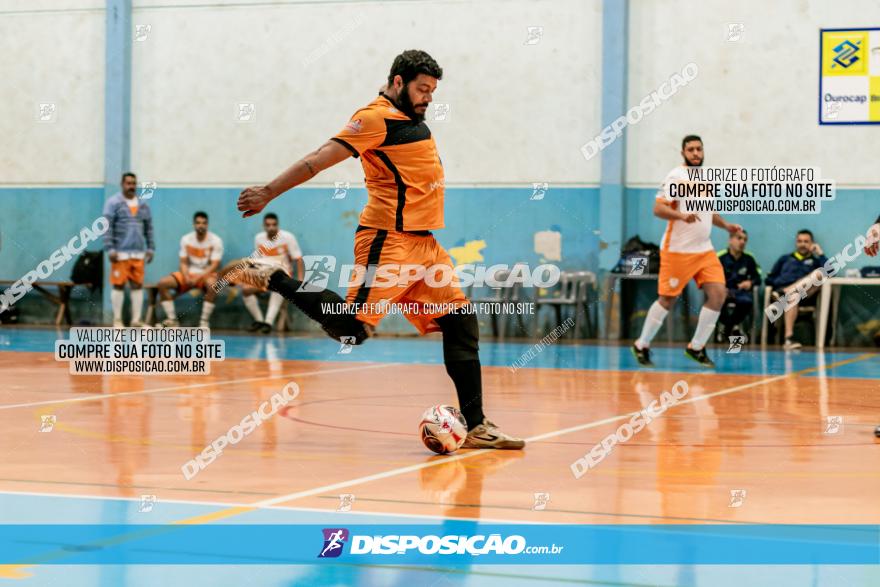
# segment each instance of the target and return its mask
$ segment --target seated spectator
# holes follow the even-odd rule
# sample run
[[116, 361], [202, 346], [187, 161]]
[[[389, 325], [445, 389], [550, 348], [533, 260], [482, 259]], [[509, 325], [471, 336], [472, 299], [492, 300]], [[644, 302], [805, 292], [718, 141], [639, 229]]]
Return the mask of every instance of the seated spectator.
[[162, 307], [165, 311], [166, 319], [161, 323], [165, 327], [179, 327], [174, 301], [175, 298], [191, 290], [199, 289], [204, 292], [199, 328], [209, 328], [210, 317], [214, 309], [217, 292], [215, 288], [217, 271], [223, 255], [223, 242], [221, 238], [208, 230], [208, 214], [198, 210], [193, 217], [193, 231], [186, 234], [180, 239], [179, 262], [178, 270], [161, 278], [157, 284]]
[[719, 319], [722, 341], [731, 335], [742, 335], [741, 323], [753, 313], [753, 287], [761, 285], [761, 270], [756, 260], [750, 253], [745, 250], [748, 240], [748, 233], [744, 229], [730, 236], [727, 249], [718, 253], [725, 275], [727, 291], [727, 298]]
[[818, 271], [824, 275], [822, 268], [827, 260], [819, 244], [815, 242], [812, 232], [806, 229], [798, 232], [796, 239], [796, 249], [793, 253], [781, 256], [774, 265], [766, 280], [766, 284], [772, 287], [776, 298], [782, 298], [804, 284], [807, 297], [789, 305], [784, 315], [785, 349], [790, 350], [800, 348], [801, 344], [793, 340], [793, 332], [799, 306], [815, 296], [818, 289], [810, 283], [812, 275]]

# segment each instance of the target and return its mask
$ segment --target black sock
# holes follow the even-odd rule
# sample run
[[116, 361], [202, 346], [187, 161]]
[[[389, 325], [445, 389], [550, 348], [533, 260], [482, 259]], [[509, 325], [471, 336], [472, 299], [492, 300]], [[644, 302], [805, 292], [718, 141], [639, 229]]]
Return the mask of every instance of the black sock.
[[287, 276], [283, 271], [277, 271], [270, 277], [268, 289], [281, 295], [293, 303], [310, 318], [318, 322], [330, 337], [338, 340], [342, 337], [354, 336], [356, 340], [353, 344], [361, 344], [368, 336], [361, 321], [356, 319], [354, 315], [340, 311], [346, 304], [345, 300], [334, 292], [326, 289], [311, 291], [306, 287], [304, 291], [302, 287], [303, 282]]
[[479, 360], [468, 360], [464, 361], [453, 361], [445, 363], [446, 370], [455, 385], [459, 402], [459, 408], [467, 422], [469, 431], [482, 423], [484, 418], [482, 406], [481, 366]]

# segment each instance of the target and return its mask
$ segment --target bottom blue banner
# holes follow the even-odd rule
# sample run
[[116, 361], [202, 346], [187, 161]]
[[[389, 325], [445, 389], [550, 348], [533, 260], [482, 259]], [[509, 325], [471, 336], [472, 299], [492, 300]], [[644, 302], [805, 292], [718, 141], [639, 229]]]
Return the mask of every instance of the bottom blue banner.
[[573, 525], [489, 524], [450, 521], [435, 525], [351, 525], [344, 527], [299, 525], [0, 525], [0, 564], [332, 564], [337, 561], [352, 564], [468, 565], [477, 564], [538, 564], [571, 565], [594, 564], [646, 565], [663, 564], [735, 564], [739, 565], [794, 564], [880, 564], [880, 525], [817, 526], [797, 525]]

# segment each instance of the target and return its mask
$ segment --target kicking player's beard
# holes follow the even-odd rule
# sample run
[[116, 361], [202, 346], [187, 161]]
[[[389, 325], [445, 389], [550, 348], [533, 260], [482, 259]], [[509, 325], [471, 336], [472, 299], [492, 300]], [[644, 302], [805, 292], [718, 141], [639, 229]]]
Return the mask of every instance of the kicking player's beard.
[[425, 118], [425, 113], [420, 114], [415, 111], [415, 107], [410, 99], [408, 91], [408, 86], [405, 86], [398, 97], [399, 107], [404, 113], [417, 122], [423, 122]]

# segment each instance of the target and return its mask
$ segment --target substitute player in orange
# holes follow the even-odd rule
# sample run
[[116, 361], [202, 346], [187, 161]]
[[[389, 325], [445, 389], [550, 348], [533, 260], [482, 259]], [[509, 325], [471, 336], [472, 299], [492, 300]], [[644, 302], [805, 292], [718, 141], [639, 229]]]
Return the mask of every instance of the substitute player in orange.
[[668, 222], [663, 236], [660, 254], [661, 263], [658, 284], [658, 298], [649, 309], [640, 335], [631, 348], [640, 365], [653, 366], [650, 357], [650, 344], [676, 300], [691, 279], [695, 280], [706, 296], [693, 337], [684, 352], [688, 357], [707, 367], [715, 366], [705, 351], [705, 346], [713, 332], [727, 294], [724, 270], [715, 252], [710, 237], [712, 225], [725, 229], [732, 235], [742, 231], [741, 225], [728, 223], [719, 215], [711, 212], [687, 213], [679, 210], [679, 202], [672, 199], [669, 187], [672, 183], [685, 183], [689, 181], [687, 167], [702, 167], [704, 156], [702, 139], [695, 135], [688, 135], [683, 139], [681, 154], [685, 162], [670, 171], [656, 197], [653, 211], [654, 215]]
[[[163, 277], [157, 284], [161, 301], [166, 317], [162, 324], [166, 327], [179, 327], [173, 299], [193, 289], [201, 289], [204, 293], [204, 297], [199, 325], [202, 328], [209, 328], [210, 317], [215, 307], [216, 291], [214, 287], [216, 280], [216, 273], [223, 255], [223, 243], [221, 238], [208, 230], [208, 214], [199, 210], [193, 217], [193, 231], [184, 235], [180, 240], [179, 263], [179, 270]], [[176, 295], [171, 294], [172, 289], [176, 291]]]
[[[342, 131], [266, 185], [247, 188], [239, 195], [238, 208], [246, 217], [259, 213], [271, 200], [349, 157], [361, 158], [369, 197], [356, 232], [354, 252], [356, 263], [367, 271], [363, 283], [349, 289], [345, 305], [335, 292], [315, 288], [289, 276], [277, 266], [253, 258], [228, 265], [220, 276], [280, 293], [319, 323], [331, 337], [360, 345], [386, 313], [388, 303], [400, 303], [417, 309], [407, 313], [408, 320], [422, 333], [442, 331], [445, 367], [456, 388], [460, 408], [470, 428], [464, 448], [521, 449], [525, 441], [506, 434], [483, 415], [478, 322], [456, 281], [447, 279], [428, 279], [401, 269], [401, 265], [440, 266], [452, 273], [452, 260], [429, 231], [443, 227], [444, 172], [435, 141], [423, 118], [443, 72], [437, 62], [422, 50], [407, 50], [395, 58], [385, 87], [378, 97], [354, 114]], [[372, 278], [378, 268], [391, 272], [393, 279], [380, 284]], [[326, 309], [340, 303], [351, 311], [338, 313]]]

